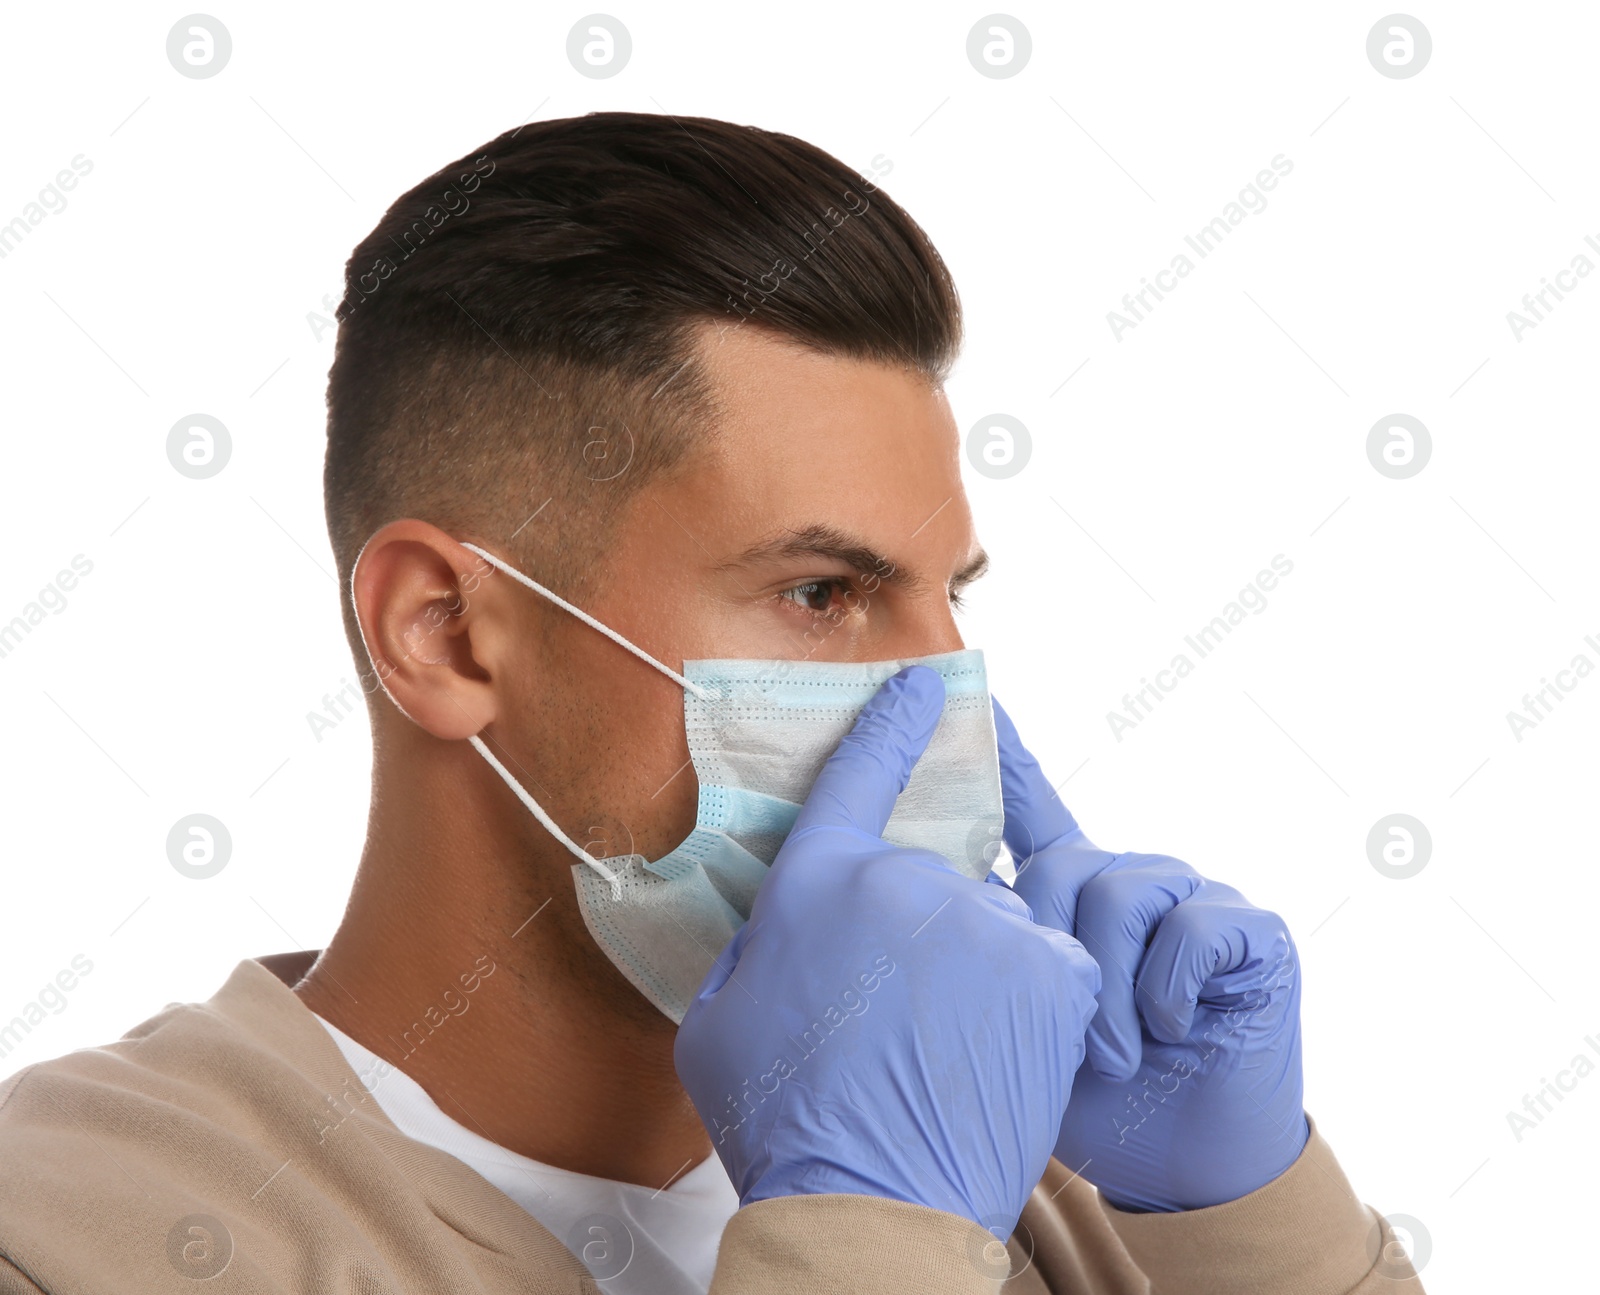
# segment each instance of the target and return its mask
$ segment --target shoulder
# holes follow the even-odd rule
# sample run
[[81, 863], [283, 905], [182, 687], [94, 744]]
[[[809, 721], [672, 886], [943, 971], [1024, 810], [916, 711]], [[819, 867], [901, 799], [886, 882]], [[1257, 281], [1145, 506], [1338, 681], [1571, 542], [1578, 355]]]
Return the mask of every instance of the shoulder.
[[[221, 994], [209, 1002], [169, 1006], [116, 1042], [38, 1063], [0, 1082], [0, 1295], [16, 1289], [161, 1289], [171, 1286], [174, 1270], [192, 1278], [216, 1275], [244, 1236], [256, 1229], [276, 1230], [286, 1211], [302, 1210], [308, 1224], [338, 1217], [319, 1176], [294, 1173], [295, 1162], [327, 1171], [337, 1162], [324, 1143], [342, 1060], [330, 1041], [318, 1052], [319, 1025], [307, 1014], [300, 1046], [284, 1049], [269, 1026], [256, 1030], [248, 1004], [221, 1002]], [[360, 1156], [361, 1135], [353, 1128], [343, 1131], [342, 1154]]]
[[572, 1277], [577, 1260], [534, 1218], [455, 1156], [406, 1137], [383, 1112], [313, 1013], [259, 960], [246, 960], [209, 1001], [172, 1006], [110, 1045], [82, 1050], [32, 1067], [0, 1085], [0, 1295], [11, 1295], [19, 1279], [47, 1292], [175, 1289], [173, 1272], [198, 1280], [230, 1272], [230, 1288], [263, 1292], [317, 1288], [526, 1290], [529, 1273]]

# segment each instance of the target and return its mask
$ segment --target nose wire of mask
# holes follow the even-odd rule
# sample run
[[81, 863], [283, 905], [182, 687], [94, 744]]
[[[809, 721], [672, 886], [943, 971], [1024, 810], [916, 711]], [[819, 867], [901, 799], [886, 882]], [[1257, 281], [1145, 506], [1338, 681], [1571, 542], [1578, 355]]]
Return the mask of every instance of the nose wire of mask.
[[[464, 543], [463, 547], [482, 557], [500, 571], [546, 598], [609, 638], [634, 655], [670, 678], [702, 701], [716, 700], [716, 691], [695, 683], [663, 663], [589, 614], [482, 548], [472, 543]], [[576, 857], [610, 883], [614, 894], [620, 894], [620, 881], [614, 872], [598, 861], [567, 835], [490, 750], [479, 735], [473, 734], [468, 740], [542, 825]]]

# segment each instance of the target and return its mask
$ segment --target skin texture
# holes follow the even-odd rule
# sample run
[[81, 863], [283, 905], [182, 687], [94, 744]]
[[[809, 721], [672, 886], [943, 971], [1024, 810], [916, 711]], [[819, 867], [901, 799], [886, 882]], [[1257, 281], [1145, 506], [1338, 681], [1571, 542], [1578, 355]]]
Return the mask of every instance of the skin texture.
[[[591, 628], [482, 562], [461, 540], [512, 559], [497, 535], [450, 535], [419, 519], [388, 523], [366, 543], [352, 582], [363, 635], [385, 690], [372, 693], [375, 773], [367, 839], [346, 915], [327, 949], [295, 991], [310, 1008], [415, 1079], [448, 1115], [510, 1150], [568, 1170], [660, 1188], [710, 1153], [710, 1140], [673, 1069], [674, 1024], [639, 995], [592, 941], [575, 903], [571, 853], [547, 833], [464, 739], [478, 733], [564, 830], [598, 857], [636, 852], [655, 859], [677, 845], [694, 826], [697, 788], [686, 745], [681, 688]], [[698, 341], [725, 416], [676, 471], [641, 488], [616, 521], [595, 588], [578, 605], [676, 670], [687, 658], [738, 657], [860, 661], [931, 654], [961, 648], [951, 594], [983, 565], [959, 474], [959, 435], [943, 392], [897, 367], [820, 355], [754, 327], [705, 326]], [[860, 568], [821, 553], [748, 554], [820, 526], [842, 533], [885, 559]], [[401, 1041], [432, 1005], [444, 1021], [419, 1047]], [[459, 978], [490, 961], [494, 965], [469, 995]]]

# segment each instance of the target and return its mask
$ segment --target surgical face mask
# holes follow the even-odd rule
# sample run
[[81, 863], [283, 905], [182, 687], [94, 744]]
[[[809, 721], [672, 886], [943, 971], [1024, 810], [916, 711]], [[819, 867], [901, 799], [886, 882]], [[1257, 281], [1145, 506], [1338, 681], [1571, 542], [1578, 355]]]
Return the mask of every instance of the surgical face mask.
[[882, 833], [891, 844], [929, 850], [946, 858], [958, 871], [979, 881], [987, 875], [1000, 848], [1003, 812], [996, 739], [982, 653], [973, 649], [911, 659], [854, 663], [777, 660], [687, 660], [681, 674], [484, 549], [468, 543], [467, 548], [610, 638], [684, 688], [687, 743], [699, 786], [696, 826], [679, 846], [652, 862], [635, 853], [596, 860], [563, 831], [475, 734], [468, 740], [545, 828], [581, 861], [572, 869], [581, 911], [593, 939], [643, 995], [678, 1023], [706, 975], [750, 913], [758, 889], [822, 766], [881, 684], [908, 664], [924, 664], [942, 675], [947, 696], [940, 721]]

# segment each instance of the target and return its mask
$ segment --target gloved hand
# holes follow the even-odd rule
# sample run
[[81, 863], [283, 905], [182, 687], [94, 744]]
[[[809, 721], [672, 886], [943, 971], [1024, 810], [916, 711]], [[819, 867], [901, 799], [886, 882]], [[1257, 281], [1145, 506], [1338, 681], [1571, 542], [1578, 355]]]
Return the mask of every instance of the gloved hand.
[[941, 715], [944, 683], [932, 669], [913, 665], [888, 680], [826, 763], [755, 900], [750, 916], [708, 975], [682, 1022], [675, 1044], [675, 1066], [744, 1204], [792, 1194], [855, 1193], [921, 1204], [970, 1218], [1002, 1239], [1009, 1236], [1054, 1147], [1100, 979], [1094, 962], [1071, 936], [1034, 924], [1027, 908], [997, 877], [991, 885], [960, 875], [938, 854], [888, 845], [880, 833]]
[[1104, 851], [1088, 840], [997, 702], [995, 710], [1006, 818], [1004, 840], [1019, 867], [1014, 889], [1032, 906], [1036, 921], [1077, 936], [1102, 969], [1099, 1009], [1087, 1033], [1087, 1064], [1076, 1079], [1055, 1155], [1121, 1208], [1152, 1212], [1194, 1209], [1233, 1200], [1265, 1185], [1295, 1162], [1310, 1135], [1302, 1107], [1299, 965], [1295, 947], [1280, 917], [1251, 906], [1237, 890], [1201, 878], [1188, 864], [1169, 856]]

